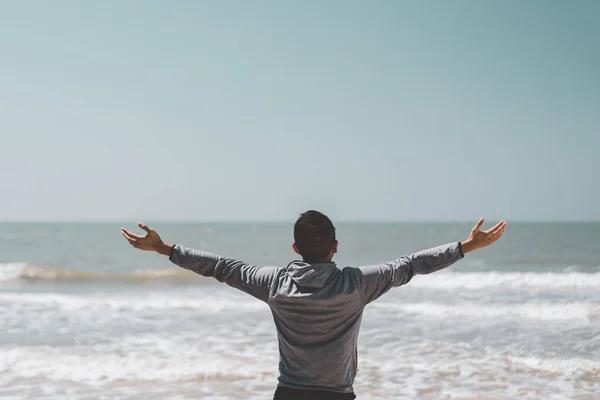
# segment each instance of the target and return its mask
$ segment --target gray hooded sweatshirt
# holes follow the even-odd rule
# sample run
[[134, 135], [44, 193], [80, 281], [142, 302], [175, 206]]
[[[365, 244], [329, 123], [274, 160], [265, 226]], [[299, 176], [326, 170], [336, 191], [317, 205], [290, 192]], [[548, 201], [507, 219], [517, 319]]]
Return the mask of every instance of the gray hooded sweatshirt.
[[460, 243], [451, 243], [402, 257], [384, 264], [362, 267], [347, 267], [340, 270], [335, 263], [310, 264], [299, 261], [292, 262], [286, 268], [272, 267], [259, 267], [212, 254], [175, 245], [169, 258], [174, 264], [207, 277], [212, 277], [267, 303], [271, 310], [277, 331], [280, 357], [278, 385], [285, 387], [346, 393], [353, 392], [353, 384], [357, 369], [357, 341], [364, 307], [394, 287], [408, 283], [415, 274], [428, 274], [447, 267], [464, 257]]

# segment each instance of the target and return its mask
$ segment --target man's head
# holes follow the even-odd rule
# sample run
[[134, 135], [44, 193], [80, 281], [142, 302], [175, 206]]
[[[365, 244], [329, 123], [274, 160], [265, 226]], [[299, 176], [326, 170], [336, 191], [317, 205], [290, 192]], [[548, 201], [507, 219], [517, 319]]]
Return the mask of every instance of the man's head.
[[337, 251], [338, 244], [335, 234], [335, 228], [329, 218], [325, 215], [317, 211], [310, 210], [301, 214], [294, 226], [294, 239], [293, 248], [296, 253], [302, 256], [303, 260], [309, 263], [330, 262]]

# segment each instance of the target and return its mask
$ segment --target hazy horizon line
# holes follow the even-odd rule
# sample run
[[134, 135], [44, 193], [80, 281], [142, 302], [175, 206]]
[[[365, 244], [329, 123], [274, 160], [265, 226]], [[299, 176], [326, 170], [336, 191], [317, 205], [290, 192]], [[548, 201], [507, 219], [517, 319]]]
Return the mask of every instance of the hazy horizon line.
[[[108, 219], [104, 220], [84, 219], [71, 219], [57, 220], [51, 219], [45, 220], [41, 219], [31, 220], [0, 220], [0, 224], [110, 224], [118, 224], [143, 222], [149, 224], [155, 223], [166, 224], [293, 224], [296, 220], [281, 220], [277, 219], [269, 220], [263, 220], [243, 219], [235, 220], [219, 219], [209, 220], [191, 219], [187, 220], [177, 219], [143, 219], [139, 220], [125, 219]], [[477, 218], [466, 220], [458, 220], [442, 219], [438, 220], [418, 219], [411, 220], [407, 219], [402, 220], [388, 219], [390, 220], [374, 219], [358, 219], [356, 220], [344, 219], [333, 220], [334, 224], [427, 224], [435, 223], [452, 224], [476, 224]], [[530, 224], [539, 223], [559, 223], [563, 224], [574, 223], [580, 224], [593, 223], [600, 223], [600, 220], [583, 220], [539, 219], [525, 220], [527, 219], [504, 219], [509, 224], [513, 223], [522, 224], [526, 223]], [[500, 219], [486, 218], [486, 222], [491, 222], [500, 221]]]

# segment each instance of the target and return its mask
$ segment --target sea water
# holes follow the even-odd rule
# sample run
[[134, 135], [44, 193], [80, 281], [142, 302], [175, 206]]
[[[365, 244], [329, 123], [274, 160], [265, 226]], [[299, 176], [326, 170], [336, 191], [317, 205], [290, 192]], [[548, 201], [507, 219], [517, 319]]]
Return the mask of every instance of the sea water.
[[[136, 230], [133, 223], [73, 224], [0, 224], [0, 399], [270, 399], [276, 386], [278, 355], [275, 328], [267, 305], [216, 280], [203, 278], [172, 265], [166, 257], [133, 249], [119, 234], [121, 225]], [[365, 309], [359, 344], [359, 369], [354, 388], [359, 399], [600, 399], [600, 224], [509, 223], [504, 237], [492, 247], [472, 253], [447, 270], [416, 277], [406, 286], [392, 289]], [[152, 223], [165, 240], [259, 265], [283, 266], [296, 258], [291, 249], [292, 224]], [[347, 223], [337, 225], [339, 252], [335, 259], [339, 267], [366, 265], [391, 260], [405, 254], [467, 237], [471, 224]]]

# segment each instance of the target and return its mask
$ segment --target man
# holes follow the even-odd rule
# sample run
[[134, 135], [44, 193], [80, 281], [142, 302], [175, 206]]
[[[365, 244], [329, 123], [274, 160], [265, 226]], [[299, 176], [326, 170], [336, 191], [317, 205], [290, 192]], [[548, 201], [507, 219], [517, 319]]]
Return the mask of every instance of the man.
[[428, 274], [450, 266], [470, 252], [488, 246], [498, 240], [505, 230], [504, 220], [487, 231], [481, 231], [484, 219], [479, 220], [466, 240], [436, 247], [394, 260], [384, 264], [357, 268], [338, 269], [332, 259], [338, 248], [334, 227], [328, 216], [313, 210], [301, 214], [294, 227], [294, 251], [302, 257], [302, 261], [294, 261], [284, 268], [268, 267], [261, 268], [238, 261], [164, 242], [156, 232], [140, 222], [139, 227], [147, 232], [145, 236], [138, 236], [122, 228], [122, 233], [132, 246], [141, 250], [154, 251], [166, 256], [175, 264], [204, 276], [212, 277], [268, 303], [277, 329], [280, 356], [278, 386], [273, 400], [346, 400], [355, 399], [353, 384], [357, 369], [357, 340], [364, 307], [394, 287], [408, 283], [415, 274]]

